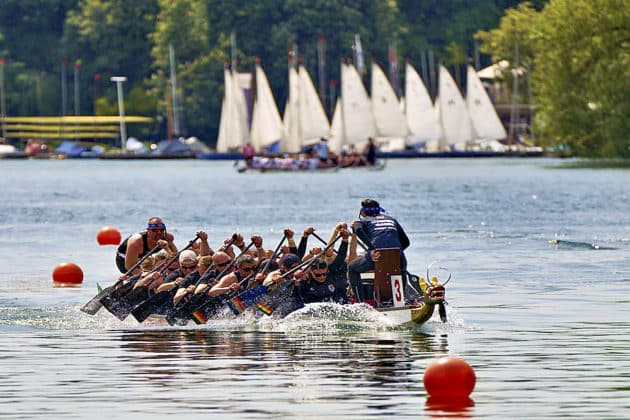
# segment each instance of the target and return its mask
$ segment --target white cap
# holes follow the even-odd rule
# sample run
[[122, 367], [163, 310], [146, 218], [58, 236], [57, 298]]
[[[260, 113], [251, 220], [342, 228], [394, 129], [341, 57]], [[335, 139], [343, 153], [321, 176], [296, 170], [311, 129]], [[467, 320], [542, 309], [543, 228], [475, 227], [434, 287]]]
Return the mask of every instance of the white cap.
[[180, 253], [179, 258], [179, 263], [181, 264], [188, 260], [188, 261], [192, 261], [197, 262], [197, 255], [194, 251], [190, 250], [185, 250]]

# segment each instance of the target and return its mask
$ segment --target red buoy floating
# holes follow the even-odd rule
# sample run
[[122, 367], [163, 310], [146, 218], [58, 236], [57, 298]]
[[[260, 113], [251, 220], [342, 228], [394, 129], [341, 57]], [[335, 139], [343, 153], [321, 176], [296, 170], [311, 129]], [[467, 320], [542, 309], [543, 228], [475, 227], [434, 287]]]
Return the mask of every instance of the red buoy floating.
[[97, 240], [100, 245], [119, 245], [121, 241], [121, 235], [119, 231], [115, 228], [110, 226], [107, 226], [100, 229], [97, 234]]
[[79, 266], [71, 262], [66, 262], [57, 265], [54, 269], [52, 275], [54, 283], [77, 284], [81, 284], [83, 281], [83, 272]]
[[436, 359], [429, 364], [425, 370], [423, 381], [426, 391], [432, 399], [467, 399], [473, 390], [476, 382], [476, 376], [474, 371], [470, 365], [462, 359], [455, 357], [444, 357]]

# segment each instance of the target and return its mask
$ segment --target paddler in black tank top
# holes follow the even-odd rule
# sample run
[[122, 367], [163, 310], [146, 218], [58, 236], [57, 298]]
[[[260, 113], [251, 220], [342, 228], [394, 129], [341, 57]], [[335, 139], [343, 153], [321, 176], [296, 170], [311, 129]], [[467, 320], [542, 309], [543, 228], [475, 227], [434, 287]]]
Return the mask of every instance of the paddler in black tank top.
[[146, 230], [132, 235], [125, 239], [120, 245], [117, 250], [116, 259], [116, 264], [121, 273], [126, 273], [137, 261], [159, 245], [168, 251], [175, 253], [177, 249], [174, 243], [174, 237], [171, 233], [166, 231], [166, 226], [160, 217], [151, 217], [148, 221]]

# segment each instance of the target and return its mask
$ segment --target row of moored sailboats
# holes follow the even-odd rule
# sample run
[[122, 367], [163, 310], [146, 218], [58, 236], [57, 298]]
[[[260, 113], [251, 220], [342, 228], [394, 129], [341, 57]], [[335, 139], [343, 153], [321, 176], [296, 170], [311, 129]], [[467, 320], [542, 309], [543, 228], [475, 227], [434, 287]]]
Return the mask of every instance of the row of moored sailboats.
[[267, 78], [260, 64], [256, 64], [254, 85], [256, 89], [250, 126], [246, 94], [250, 87], [251, 75], [225, 68], [225, 91], [222, 106], [217, 152], [240, 151], [245, 143], [250, 142], [258, 152], [268, 147], [280, 152], [297, 152], [320, 141], [322, 137], [329, 138], [329, 148], [335, 152], [353, 148], [360, 150], [369, 137], [374, 138], [382, 151], [399, 151], [410, 147], [427, 152], [464, 151], [482, 148], [502, 151], [498, 140], [506, 138], [506, 132], [485, 89], [473, 67], [468, 65], [466, 97], [464, 97], [446, 68], [440, 65], [438, 94], [434, 103], [416, 69], [407, 61], [405, 69], [405, 96], [399, 99], [383, 71], [376, 62], [372, 62], [370, 97], [354, 65], [341, 63], [341, 91], [334, 110], [332, 123], [328, 118], [307, 69], [302, 65], [289, 67], [289, 95], [282, 119]]

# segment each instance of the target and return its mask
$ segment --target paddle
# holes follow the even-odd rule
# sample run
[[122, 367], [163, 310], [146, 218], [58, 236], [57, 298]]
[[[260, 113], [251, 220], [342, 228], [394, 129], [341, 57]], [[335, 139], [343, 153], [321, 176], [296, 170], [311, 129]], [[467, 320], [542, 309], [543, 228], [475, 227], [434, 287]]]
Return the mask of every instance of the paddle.
[[[144, 286], [137, 289], [133, 289], [127, 293], [118, 297], [118, 299], [113, 299], [113, 293], [101, 299], [101, 302], [106, 309], [120, 320], [124, 320], [131, 312], [135, 306], [150, 298], [148, 295], [148, 287], [155, 281], [152, 279]], [[189, 241], [188, 245], [174, 254], [172, 258], [168, 260], [157, 268], [151, 271], [150, 273], [158, 272], [162, 274], [167, 270], [169, 266], [175, 262], [183, 251], [191, 248], [196, 241], [200, 239], [197, 235], [193, 239]]]
[[89, 301], [80, 308], [81, 311], [91, 315], [93, 315], [99, 311], [103, 306], [100, 301], [103, 298], [115, 290], [122, 283], [126, 280], [129, 280], [128, 276], [136, 269], [150, 256], [155, 253], [162, 247], [156, 246], [140, 259], [125, 273], [120, 277], [118, 281], [111, 286], [101, 290]]
[[[147, 318], [168, 302], [173, 296], [173, 289], [159, 292], [157, 291], [147, 299], [135, 305], [131, 311], [131, 315], [140, 323], [144, 322]], [[147, 285], [147, 288], [153, 281], [152, 279]], [[192, 243], [195, 243], [193, 239]]]
[[282, 282], [277, 284], [277, 286], [259, 300], [255, 305], [260, 310], [267, 315], [271, 315], [279, 306], [287, 300], [285, 295], [293, 284], [292, 280], [286, 280], [289, 275], [300, 269], [308, 270], [320, 257], [324, 255], [327, 250], [334, 246], [337, 241], [342, 237], [339, 235], [324, 248], [321, 253], [313, 256], [292, 269], [288, 271], [281, 276], [285, 280]]
[[[179, 303], [168, 311], [165, 318], [169, 325], [176, 325], [180, 320], [187, 323], [191, 314], [202, 299], [206, 298], [205, 291], [203, 293], [183, 296]], [[216, 278], [225, 274], [228, 270], [232, 268], [236, 261], [235, 257], [221, 272], [217, 275], [215, 270], [208, 269], [198, 280], [195, 285], [196, 288], [205, 281], [210, 279], [211, 277]], [[231, 240], [224, 245], [221, 249], [226, 250], [236, 242], [237, 236], [235, 233]], [[248, 250], [253, 244], [253, 241], [245, 248], [243, 252]]]
[[[189, 319], [202, 306], [209, 300], [209, 296], [207, 296], [207, 292], [198, 295], [194, 295], [187, 301], [183, 302], [180, 307], [169, 312], [166, 317], [167, 322], [171, 325], [174, 325], [177, 321], [177, 319]], [[225, 275], [233, 266], [239, 257], [247, 252], [254, 244], [253, 240], [242, 250], [240, 254], [233, 259], [215, 278], [219, 279]], [[210, 269], [202, 276], [201, 276], [196, 285], [200, 284], [204, 281], [210, 278], [213, 273]]]
[[[236, 295], [237, 291], [225, 294], [211, 297], [191, 313], [191, 317], [196, 324], [205, 324], [209, 318], [215, 315], [223, 307]], [[241, 286], [248, 283], [250, 279], [257, 274], [253, 273], [241, 280], [238, 284]]]
[[[188, 316], [192, 310], [193, 307], [196, 306], [200, 299], [204, 298], [204, 294], [193, 295], [186, 294], [182, 298], [176, 305], [167, 312], [165, 318], [169, 325], [176, 325], [180, 319], [187, 322]], [[208, 269], [205, 273], [200, 276], [195, 285], [196, 288], [198, 286], [203, 282], [210, 278], [214, 273], [216, 278], [215, 271]], [[235, 233], [231, 239], [220, 248], [221, 249], [225, 250], [232, 246], [236, 241], [237, 237]], [[223, 275], [226, 271], [232, 267], [235, 262], [234, 258], [219, 275]], [[248, 250], [251, 244], [245, 249]]]
[[[254, 303], [256, 299], [266, 293], [267, 289], [260, 288], [263, 285], [259, 285], [243, 292], [232, 298], [227, 303], [235, 314], [238, 315], [244, 311], [249, 306]], [[267, 261], [263, 269], [256, 274], [260, 273], [265, 274], [267, 273], [272, 261], [276, 259], [279, 251], [287, 237], [286, 233], [285, 233], [271, 256]]]

